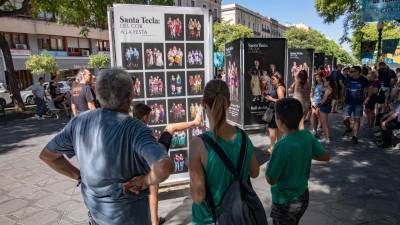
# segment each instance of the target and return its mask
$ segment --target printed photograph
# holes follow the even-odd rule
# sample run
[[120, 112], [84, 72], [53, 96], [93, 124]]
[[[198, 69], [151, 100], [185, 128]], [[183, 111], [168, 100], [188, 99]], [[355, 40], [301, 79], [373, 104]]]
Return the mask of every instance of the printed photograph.
[[226, 82], [229, 88], [230, 92], [230, 101], [232, 101], [237, 102], [239, 99], [239, 72], [238, 67], [235, 60], [233, 60], [228, 62], [228, 64]]
[[122, 61], [122, 66], [128, 70], [141, 70], [143, 69], [142, 56], [142, 43], [121, 43]]
[[166, 43], [167, 61], [167, 69], [183, 69], [185, 65], [184, 64], [185, 59], [184, 54], [185, 50], [184, 45], [183, 43]]
[[173, 134], [173, 137], [171, 143], [171, 148], [182, 148], [187, 147], [187, 132], [185, 131], [178, 131]]
[[130, 77], [131, 76], [133, 83], [133, 98], [136, 99], [144, 98], [144, 86], [143, 73], [129, 73]]
[[186, 40], [200, 41], [204, 40], [204, 19], [203, 15], [186, 15]]
[[166, 126], [159, 126], [155, 127], [150, 128], [153, 130], [153, 134], [157, 141], [160, 139], [161, 135], [164, 131]]
[[189, 121], [194, 120], [197, 116], [197, 115], [201, 116], [203, 123], [205, 120], [205, 115], [204, 108], [202, 104], [202, 98], [189, 98], [188, 101], [189, 119]]
[[152, 110], [150, 114], [150, 120], [149, 125], [155, 125], [166, 124], [166, 101], [164, 100], [150, 100], [152, 101], [147, 101], [147, 104]]
[[204, 46], [203, 44], [193, 43], [189, 43], [191, 44], [187, 44], [187, 48], [186, 49], [187, 53], [186, 58], [187, 56], [186, 62], [187, 60], [187, 68], [204, 68]]
[[204, 86], [204, 71], [188, 71], [187, 74], [188, 93], [188, 95], [202, 95]]
[[188, 172], [187, 162], [188, 154], [187, 150], [179, 150], [175, 151], [171, 151], [170, 154], [170, 158], [174, 161], [175, 165], [175, 173], [183, 173]]
[[202, 134], [207, 131], [207, 128], [204, 126], [201, 126], [197, 127], [189, 129], [189, 140], [190, 142], [193, 138], [194, 137], [198, 136]]
[[182, 14], [165, 14], [165, 39], [168, 40], [184, 40], [184, 15]]
[[152, 73], [146, 73], [146, 82], [147, 80], [146, 87], [146, 94], [147, 98], [165, 97], [165, 92], [164, 85], [165, 77], [164, 72], [156, 72]]
[[168, 113], [169, 123], [175, 123], [182, 122], [186, 122], [186, 99], [175, 99], [171, 100], [168, 100], [168, 106], [169, 108]]
[[164, 47], [162, 43], [145, 43], [144, 46], [145, 51], [144, 55], [145, 59], [145, 68], [148, 69], [164, 69]]
[[179, 71], [175, 72], [167, 72], [168, 93], [169, 98], [170, 97], [174, 97], [185, 96], [186, 92], [186, 87], [185, 85], [186, 81], [185, 76], [185, 72], [183, 71]]

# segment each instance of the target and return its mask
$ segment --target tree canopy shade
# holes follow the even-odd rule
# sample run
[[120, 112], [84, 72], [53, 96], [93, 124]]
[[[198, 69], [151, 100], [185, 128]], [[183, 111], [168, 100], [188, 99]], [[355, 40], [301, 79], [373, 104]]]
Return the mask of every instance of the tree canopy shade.
[[285, 32], [284, 36], [287, 40], [289, 48], [313, 48], [317, 52], [325, 53], [327, 55], [333, 55], [338, 59], [338, 63], [345, 64], [353, 63], [354, 59], [344, 50], [337, 44], [333, 40], [329, 39], [321, 33], [317, 31], [312, 29], [295, 28], [291, 28]]
[[235, 25], [233, 25], [228, 22], [224, 21], [225, 22], [218, 23], [214, 23], [213, 28], [213, 32], [215, 40], [214, 47], [214, 51], [223, 52], [225, 48], [225, 44], [238, 39], [243, 38], [249, 38], [253, 37], [253, 30], [241, 24]]
[[[358, 60], [361, 56], [361, 43], [367, 41], [377, 41], [378, 39], [378, 32], [376, 27], [376, 23], [371, 23], [363, 26], [359, 28], [354, 32], [353, 31], [352, 40], [351, 48], [352, 47], [353, 54]], [[388, 39], [399, 39], [400, 37], [400, 27], [398, 27], [393, 23], [385, 23], [384, 28], [382, 32], [382, 38], [383, 40]]]

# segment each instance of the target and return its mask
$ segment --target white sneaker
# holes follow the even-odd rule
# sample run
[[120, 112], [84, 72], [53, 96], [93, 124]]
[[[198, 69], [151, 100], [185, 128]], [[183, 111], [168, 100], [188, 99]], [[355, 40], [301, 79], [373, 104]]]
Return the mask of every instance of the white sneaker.
[[45, 120], [44, 116], [40, 116], [42, 117], [39, 117], [39, 120]]
[[36, 120], [40, 120], [41, 118], [39, 115], [35, 114], [35, 118]]
[[321, 143], [326, 144], [330, 144], [330, 139], [328, 138], [322, 138], [320, 141]]

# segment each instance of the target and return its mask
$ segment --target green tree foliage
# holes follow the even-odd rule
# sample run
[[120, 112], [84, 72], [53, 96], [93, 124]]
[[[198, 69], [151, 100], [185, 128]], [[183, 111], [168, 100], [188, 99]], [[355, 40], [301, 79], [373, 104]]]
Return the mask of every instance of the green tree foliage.
[[[41, 12], [50, 12], [56, 14], [57, 22], [67, 24], [73, 24], [78, 26], [82, 28], [82, 34], [85, 35], [87, 34], [88, 30], [87, 28], [94, 28], [92, 27], [103, 29], [107, 28], [107, 8], [115, 3], [138, 4], [142, 4], [145, 2], [142, 0], [87, 0], [83, 1], [69, 0], [32, 0], [32, 5], [36, 7], [32, 7], [32, 14], [37, 15]], [[153, 5], [174, 5], [174, 0], [152, 0], [151, 3]]]
[[315, 30], [311, 29], [291, 28], [285, 32], [284, 37], [287, 39], [289, 48], [313, 48], [317, 52], [321, 52], [327, 55], [333, 55], [338, 59], [338, 63], [345, 64], [353, 63], [354, 59], [344, 50], [337, 44], [333, 40], [329, 39], [321, 33]]
[[37, 75], [55, 74], [57, 71], [57, 63], [56, 59], [52, 56], [45, 52], [46, 53], [44, 53], [40, 55], [32, 55], [27, 59], [26, 64], [26, 68], [31, 71], [32, 74]]
[[364, 25], [361, 19], [361, 7], [362, 1], [356, 0], [315, 0], [315, 6], [318, 13], [324, 20], [327, 23], [332, 23], [336, 21], [339, 17], [344, 16], [344, 23], [343, 25], [344, 29], [344, 33], [341, 39], [341, 42], [349, 41], [348, 34], [349, 30], [355, 30]]
[[100, 53], [101, 54], [97, 54], [91, 55], [89, 57], [89, 65], [94, 68], [100, 69], [101, 68], [106, 68], [110, 63], [110, 59], [109, 55], [104, 54]]
[[[351, 48], [352, 47], [353, 54], [358, 60], [361, 56], [361, 42], [370, 41], [377, 41], [378, 37], [378, 32], [376, 27], [376, 23], [371, 23], [363, 26], [358, 29], [354, 32], [353, 31], [352, 40]], [[400, 28], [398, 27], [393, 23], [385, 23], [385, 25], [382, 34], [382, 39], [399, 39], [400, 37]]]
[[243, 38], [248, 38], [253, 37], [253, 30], [241, 24], [235, 25], [229, 24], [231, 23], [224, 21], [226, 22], [216, 23], [213, 26], [214, 39], [215, 39], [214, 51], [224, 52], [225, 46], [225, 44], [238, 39]]

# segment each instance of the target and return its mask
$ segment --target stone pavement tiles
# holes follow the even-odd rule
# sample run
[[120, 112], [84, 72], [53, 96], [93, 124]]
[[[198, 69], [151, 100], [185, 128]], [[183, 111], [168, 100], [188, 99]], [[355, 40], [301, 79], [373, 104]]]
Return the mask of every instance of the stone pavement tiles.
[[[305, 225], [390, 225], [400, 224], [400, 150], [385, 150], [376, 148], [371, 139], [367, 129], [363, 129], [362, 136], [358, 145], [354, 145], [346, 138], [342, 138], [341, 134], [343, 130], [339, 116], [333, 115], [332, 122], [333, 137], [330, 145], [326, 146], [332, 157], [329, 163], [313, 162], [309, 185], [310, 193], [310, 205], [300, 224]], [[74, 225], [87, 224], [87, 211], [82, 201], [79, 189], [75, 187], [75, 182], [52, 171], [39, 161], [38, 154], [51, 137], [65, 125], [66, 121], [60, 120], [53, 120], [37, 121], [29, 119], [14, 121], [0, 128], [0, 225], [10, 225], [14, 224], [25, 225]], [[187, 188], [182, 190], [160, 193], [160, 216], [166, 217], [168, 225], [190, 224], [191, 218], [191, 200]], [[270, 211], [271, 198], [268, 186], [264, 177], [268, 159], [261, 151], [257, 150], [257, 156], [262, 165], [259, 177], [251, 180], [264, 205], [268, 215]], [[252, 134], [251, 137], [255, 146], [263, 150], [268, 143], [268, 138], [261, 134]]]

